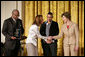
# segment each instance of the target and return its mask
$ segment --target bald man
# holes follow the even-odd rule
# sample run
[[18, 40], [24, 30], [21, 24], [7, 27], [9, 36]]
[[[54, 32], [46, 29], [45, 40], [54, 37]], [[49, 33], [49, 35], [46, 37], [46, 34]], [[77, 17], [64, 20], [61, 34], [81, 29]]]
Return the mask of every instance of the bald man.
[[[12, 16], [4, 21], [3, 28], [2, 27], [2, 32], [5, 37], [5, 54], [3, 55], [8, 56], [17, 56], [18, 55], [18, 51], [20, 47], [20, 40], [17, 39], [20, 38], [20, 34], [21, 36], [24, 32], [23, 25], [22, 26], [22, 21], [18, 18], [19, 16], [19, 11], [16, 9], [15, 8], [12, 12]], [[18, 35], [17, 33], [18, 31]], [[20, 33], [19, 34], [19, 32], [20, 32]]]

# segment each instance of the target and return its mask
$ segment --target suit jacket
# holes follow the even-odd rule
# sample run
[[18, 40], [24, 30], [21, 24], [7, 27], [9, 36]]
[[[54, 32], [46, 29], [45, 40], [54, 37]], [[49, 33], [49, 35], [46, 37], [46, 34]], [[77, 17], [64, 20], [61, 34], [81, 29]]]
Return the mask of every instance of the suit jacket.
[[56, 39], [58, 39], [62, 37], [64, 34], [64, 38], [63, 41], [64, 45], [68, 44], [72, 44], [78, 46], [79, 44], [78, 45], [79, 41], [79, 34], [78, 25], [72, 22], [71, 23], [69, 26], [69, 29], [68, 29], [66, 24], [63, 24], [61, 28], [61, 33], [60, 31], [59, 35], [56, 36]]
[[[58, 35], [59, 31], [58, 23], [53, 21], [52, 21], [49, 31], [49, 36], [53, 36]], [[46, 36], [46, 22], [45, 22], [41, 25], [40, 29], [40, 33], [42, 36]], [[56, 40], [55, 40], [56, 42], [58, 41]], [[43, 41], [44, 41], [44, 40], [43, 39]]]
[[23, 26], [22, 25], [22, 21], [19, 19], [16, 20], [16, 24], [14, 21], [11, 17], [5, 20], [3, 25], [2, 32], [5, 37], [5, 47], [10, 49], [14, 49], [17, 43], [17, 46], [21, 45], [20, 44], [20, 40], [12, 40], [11, 37], [15, 35], [16, 34], [14, 34], [17, 28], [20, 28], [21, 30], [21, 34], [25, 33], [24, 32]]

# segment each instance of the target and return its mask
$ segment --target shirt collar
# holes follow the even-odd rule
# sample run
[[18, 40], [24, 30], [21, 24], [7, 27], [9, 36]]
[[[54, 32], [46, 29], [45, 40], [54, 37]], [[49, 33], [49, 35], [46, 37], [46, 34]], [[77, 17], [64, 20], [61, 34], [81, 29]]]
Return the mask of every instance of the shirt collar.
[[[47, 24], [48, 24], [48, 21], [44, 22]], [[51, 20], [51, 22], [50, 25], [52, 22]]]
[[16, 23], [16, 21], [12, 16], [13, 21], [15, 21]]

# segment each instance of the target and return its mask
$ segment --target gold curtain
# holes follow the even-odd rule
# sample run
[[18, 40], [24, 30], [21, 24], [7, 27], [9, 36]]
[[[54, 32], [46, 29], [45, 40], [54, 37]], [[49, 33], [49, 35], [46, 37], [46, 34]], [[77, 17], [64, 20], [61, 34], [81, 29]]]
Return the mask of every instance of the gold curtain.
[[[58, 22], [59, 28], [60, 30], [63, 23], [63, 19], [62, 21], [61, 15], [62, 13], [67, 11], [71, 13], [71, 20], [77, 24], [78, 24], [79, 28], [79, 53], [78, 51], [79, 55], [80, 56], [84, 56], [84, 1], [24, 1], [22, 2], [23, 6], [23, 11], [21, 12], [23, 12], [22, 16], [23, 18], [23, 22], [25, 31], [24, 35], [27, 36], [28, 36], [29, 29], [32, 24], [34, 19], [36, 15], [41, 14], [43, 15], [43, 18], [45, 22], [47, 19], [47, 14], [49, 11], [53, 13], [53, 20], [57, 22]], [[62, 38], [58, 40], [57, 55], [59, 56], [63, 56], [63, 47], [62, 43], [63, 37]], [[41, 45], [41, 39], [38, 39], [38, 52], [39, 56], [42, 56], [43, 55], [43, 51]], [[26, 56], [26, 46], [24, 46], [25, 52], [24, 52]]]

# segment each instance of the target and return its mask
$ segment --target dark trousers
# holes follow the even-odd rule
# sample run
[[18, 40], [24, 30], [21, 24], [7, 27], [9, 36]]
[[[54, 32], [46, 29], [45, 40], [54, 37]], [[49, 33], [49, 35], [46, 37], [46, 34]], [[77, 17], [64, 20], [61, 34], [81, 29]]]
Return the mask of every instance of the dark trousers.
[[4, 52], [4, 45], [5, 44], [1, 43], [1, 56], [3, 56]]
[[18, 52], [20, 48], [21, 47], [16, 47], [16, 48], [12, 50], [8, 48], [5, 48], [5, 54], [3, 55], [8, 56], [18, 56]]
[[41, 40], [42, 44], [43, 52], [44, 52], [44, 56], [57, 56], [57, 42], [55, 41], [54, 43], [48, 44], [43, 41], [45, 40]]

